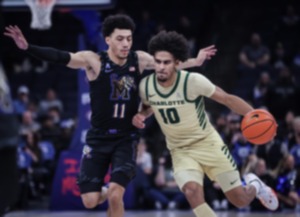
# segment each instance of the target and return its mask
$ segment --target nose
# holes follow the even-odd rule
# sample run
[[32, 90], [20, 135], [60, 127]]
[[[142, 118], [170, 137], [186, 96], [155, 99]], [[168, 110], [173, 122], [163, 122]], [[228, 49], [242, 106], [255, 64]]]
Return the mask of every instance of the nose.
[[159, 70], [163, 70], [165, 68], [165, 64], [163, 63], [159, 63]]
[[125, 39], [124, 41], [123, 39], [123, 43], [122, 43], [124, 47], [128, 47], [130, 44], [130, 42], [129, 41]]

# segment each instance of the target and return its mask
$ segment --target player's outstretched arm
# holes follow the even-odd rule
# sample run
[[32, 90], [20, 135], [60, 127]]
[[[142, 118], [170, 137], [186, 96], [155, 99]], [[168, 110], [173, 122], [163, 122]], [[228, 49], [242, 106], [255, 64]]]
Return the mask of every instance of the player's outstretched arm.
[[18, 48], [25, 51], [26, 52], [39, 59], [46, 61], [65, 65], [71, 68], [75, 68], [75, 69], [88, 67], [88, 60], [87, 56], [91, 56], [93, 52], [87, 51], [75, 53], [75, 54], [64, 51], [62, 51], [52, 48], [46, 47], [42, 47], [29, 44], [26, 39], [19, 27], [10, 25], [5, 28], [5, 30], [4, 35], [9, 37], [13, 39], [15, 43]]
[[199, 50], [198, 54], [196, 58], [190, 58], [186, 61], [179, 64], [178, 69], [184, 69], [194, 67], [198, 67], [202, 65], [206, 60], [210, 60], [212, 57], [216, 55], [217, 50], [215, 47], [215, 45], [210, 45], [212, 46], [209, 46]]
[[216, 87], [215, 91], [210, 98], [226, 106], [236, 113], [244, 116], [246, 114], [250, 111], [253, 110], [253, 107], [241, 98], [237, 96], [230, 94], [229, 94], [223, 90], [219, 87]]
[[[186, 61], [179, 64], [178, 69], [182, 69], [200, 66], [204, 63], [205, 60], [209, 60], [214, 56], [216, 55], [217, 50], [214, 45], [211, 45], [200, 50], [196, 58], [191, 58]], [[153, 56], [143, 51], [137, 51], [137, 54], [139, 58], [140, 69], [141, 73], [143, 70], [153, 70], [155, 66], [155, 62]]]

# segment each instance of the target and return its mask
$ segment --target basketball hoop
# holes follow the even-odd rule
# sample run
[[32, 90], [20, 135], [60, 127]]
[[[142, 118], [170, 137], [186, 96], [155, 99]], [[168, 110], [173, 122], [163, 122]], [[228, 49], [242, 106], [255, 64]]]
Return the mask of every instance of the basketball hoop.
[[32, 14], [31, 27], [32, 29], [45, 30], [49, 29], [51, 26], [52, 25], [51, 20], [51, 14], [56, 1], [57, 0], [25, 0], [26, 3], [30, 8]]

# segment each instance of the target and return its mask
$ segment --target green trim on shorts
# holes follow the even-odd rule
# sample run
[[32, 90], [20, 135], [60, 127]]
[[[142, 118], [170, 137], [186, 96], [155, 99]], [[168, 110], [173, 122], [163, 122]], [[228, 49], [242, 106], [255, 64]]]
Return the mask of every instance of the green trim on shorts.
[[237, 166], [235, 161], [232, 156], [227, 146], [225, 144], [221, 149], [222, 151], [230, 162], [233, 167], [233, 169], [237, 170]]

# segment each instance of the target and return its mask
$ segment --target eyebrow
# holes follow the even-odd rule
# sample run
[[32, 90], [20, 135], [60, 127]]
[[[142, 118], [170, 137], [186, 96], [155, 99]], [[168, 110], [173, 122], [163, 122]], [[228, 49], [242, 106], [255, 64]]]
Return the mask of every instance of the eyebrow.
[[170, 60], [162, 60], [154, 58], [155, 62], [159, 62], [168, 63], [172, 61]]
[[116, 37], [129, 38], [130, 37], [131, 39], [132, 35], [130, 35], [126, 36], [122, 35], [117, 35]]

